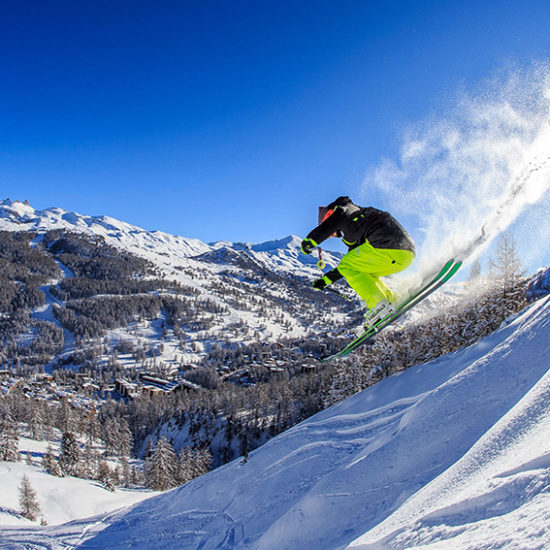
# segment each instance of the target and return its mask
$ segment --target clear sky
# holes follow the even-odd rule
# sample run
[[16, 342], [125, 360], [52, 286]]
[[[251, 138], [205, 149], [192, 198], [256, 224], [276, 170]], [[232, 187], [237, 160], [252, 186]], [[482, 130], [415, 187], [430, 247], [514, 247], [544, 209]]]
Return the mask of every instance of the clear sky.
[[157, 229], [206, 241], [225, 240], [259, 242], [292, 234], [305, 235], [316, 221], [316, 207], [346, 193], [361, 204], [377, 205], [378, 197], [360, 191], [369, 168], [399, 153], [401, 134], [409, 124], [445, 112], [460, 89], [468, 89], [510, 61], [521, 66], [546, 58], [550, 49], [550, 3], [546, 1], [415, 0], [407, 1], [238, 1], [1, 0], [0, 9], [0, 198], [28, 199], [37, 210], [53, 206], [90, 215], [106, 214], [151, 230]]

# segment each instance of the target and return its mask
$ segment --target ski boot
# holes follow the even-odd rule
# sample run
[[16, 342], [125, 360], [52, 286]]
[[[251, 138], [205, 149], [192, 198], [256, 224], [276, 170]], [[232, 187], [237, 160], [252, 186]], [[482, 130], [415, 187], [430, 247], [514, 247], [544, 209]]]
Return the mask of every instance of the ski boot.
[[394, 312], [395, 308], [391, 302], [386, 299], [383, 299], [374, 306], [367, 311], [365, 318], [365, 330], [370, 330], [377, 323], [381, 320]]

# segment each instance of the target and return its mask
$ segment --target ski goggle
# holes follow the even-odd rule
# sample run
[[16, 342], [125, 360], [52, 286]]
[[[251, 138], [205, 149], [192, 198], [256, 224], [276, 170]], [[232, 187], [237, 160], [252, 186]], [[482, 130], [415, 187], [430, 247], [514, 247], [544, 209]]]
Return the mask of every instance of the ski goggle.
[[[334, 213], [334, 209], [329, 209], [328, 207], [324, 207], [320, 206], [322, 207], [318, 207], [318, 225], [320, 225], [325, 221]], [[329, 236], [329, 238], [336, 237], [337, 233], [336, 232]]]
[[334, 210], [326, 207], [322, 206], [318, 207], [318, 223], [319, 225], [328, 219], [334, 212]]

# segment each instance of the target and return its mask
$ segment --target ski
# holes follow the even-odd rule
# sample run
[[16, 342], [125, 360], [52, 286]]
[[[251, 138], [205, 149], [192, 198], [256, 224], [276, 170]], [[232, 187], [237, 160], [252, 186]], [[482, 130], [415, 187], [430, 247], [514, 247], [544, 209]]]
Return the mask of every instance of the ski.
[[368, 342], [384, 328], [395, 321], [447, 282], [450, 278], [454, 276], [463, 263], [460, 260], [450, 259], [441, 269], [440, 271], [407, 298], [398, 305], [393, 313], [383, 318], [375, 325], [356, 338], [340, 351], [328, 357], [321, 359], [321, 362], [325, 363], [335, 359], [345, 357], [360, 346]]

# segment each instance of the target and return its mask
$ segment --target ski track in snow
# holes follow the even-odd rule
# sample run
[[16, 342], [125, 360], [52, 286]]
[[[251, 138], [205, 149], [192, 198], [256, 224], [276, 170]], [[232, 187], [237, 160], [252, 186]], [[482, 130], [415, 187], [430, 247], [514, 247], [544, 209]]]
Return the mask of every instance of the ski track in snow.
[[250, 454], [247, 464], [236, 460], [180, 488], [106, 516], [43, 529], [4, 528], [0, 540], [2, 548], [92, 549], [153, 548], [171, 549], [300, 550], [348, 550], [423, 548], [451, 550], [462, 549], [544, 549], [550, 537], [550, 376], [548, 361], [550, 334], [550, 303], [548, 299], [538, 302], [488, 338], [475, 345], [395, 375], [292, 428]]
[[[53, 311], [54, 305], [62, 306], [63, 302], [55, 297], [51, 292], [51, 286], [58, 286], [62, 279], [66, 278], [70, 278], [74, 277], [74, 273], [57, 259], [55, 261], [62, 273], [62, 278], [51, 281], [49, 284], [41, 286], [40, 289], [45, 295], [45, 301], [44, 305], [35, 308], [30, 317], [38, 320], [51, 322], [58, 327], [63, 330], [63, 347], [61, 355], [65, 354], [74, 349], [75, 338], [73, 334], [62, 326], [60, 322], [55, 317]], [[47, 365], [46, 370], [50, 369], [52, 365]]]

